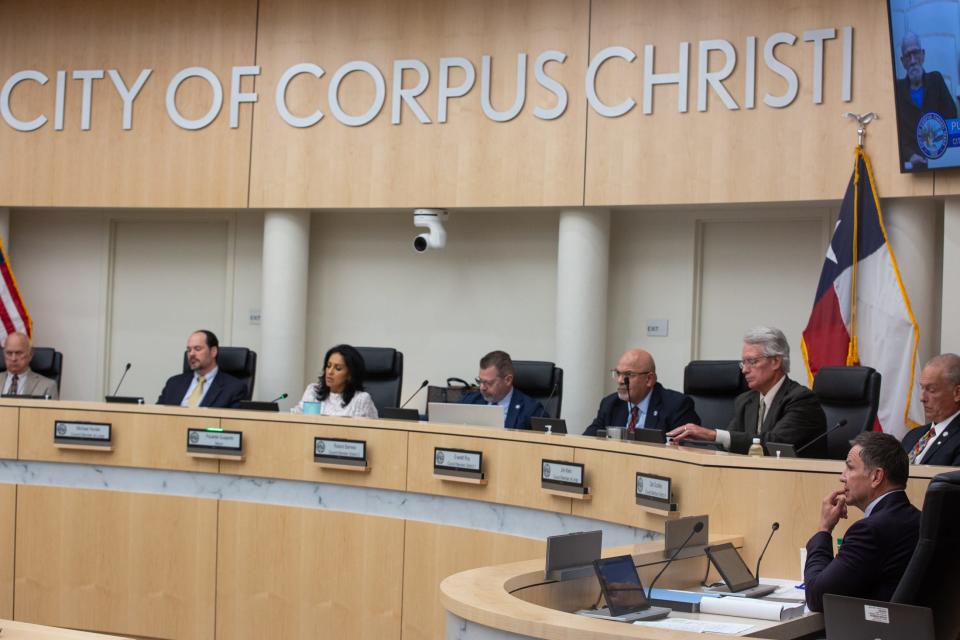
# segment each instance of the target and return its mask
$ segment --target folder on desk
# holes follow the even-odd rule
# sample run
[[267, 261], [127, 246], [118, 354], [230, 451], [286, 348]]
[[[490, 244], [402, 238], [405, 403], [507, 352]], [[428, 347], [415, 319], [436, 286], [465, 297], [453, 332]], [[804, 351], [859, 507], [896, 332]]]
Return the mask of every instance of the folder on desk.
[[690, 591], [654, 588], [650, 595], [650, 602], [655, 605], [660, 606], [667, 607], [675, 611], [690, 613], [697, 613], [701, 611], [701, 600], [705, 598], [717, 598], [718, 596], [714, 594], [697, 591]]

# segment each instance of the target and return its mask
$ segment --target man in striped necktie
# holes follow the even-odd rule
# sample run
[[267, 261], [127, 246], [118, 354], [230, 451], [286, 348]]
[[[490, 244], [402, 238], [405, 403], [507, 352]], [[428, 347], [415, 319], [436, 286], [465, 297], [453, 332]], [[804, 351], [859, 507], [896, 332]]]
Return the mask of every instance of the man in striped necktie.
[[911, 464], [922, 464], [960, 466], [960, 356], [951, 352], [933, 357], [923, 369], [920, 378], [921, 393], [920, 398], [928, 424], [915, 428], [906, 434], [901, 444], [907, 453]]

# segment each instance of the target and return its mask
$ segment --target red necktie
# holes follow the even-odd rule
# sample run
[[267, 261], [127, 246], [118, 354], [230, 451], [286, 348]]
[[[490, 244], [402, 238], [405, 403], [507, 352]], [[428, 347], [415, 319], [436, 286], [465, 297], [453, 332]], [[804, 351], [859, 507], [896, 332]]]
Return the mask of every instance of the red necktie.
[[639, 410], [638, 406], [634, 405], [631, 411], [630, 418], [627, 427], [627, 431], [631, 433], [635, 432], [639, 416]]

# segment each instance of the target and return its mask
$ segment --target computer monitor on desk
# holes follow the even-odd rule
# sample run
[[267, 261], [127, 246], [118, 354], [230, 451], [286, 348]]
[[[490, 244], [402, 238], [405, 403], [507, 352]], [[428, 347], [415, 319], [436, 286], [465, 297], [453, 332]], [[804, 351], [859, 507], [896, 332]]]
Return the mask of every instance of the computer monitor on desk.
[[428, 416], [430, 422], [500, 428], [504, 427], [504, 416], [503, 409], [496, 405], [481, 405], [450, 403], [436, 403], [430, 402], [428, 406]]

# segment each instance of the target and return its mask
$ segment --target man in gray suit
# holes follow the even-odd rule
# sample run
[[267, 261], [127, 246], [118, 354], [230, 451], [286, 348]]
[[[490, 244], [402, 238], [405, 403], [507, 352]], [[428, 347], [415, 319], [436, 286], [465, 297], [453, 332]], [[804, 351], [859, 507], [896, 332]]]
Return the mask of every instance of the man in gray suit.
[[32, 371], [29, 367], [33, 354], [31, 343], [28, 336], [20, 332], [9, 333], [4, 343], [3, 347], [6, 370], [0, 374], [0, 392], [5, 395], [47, 396], [53, 399], [58, 399], [58, 391], [56, 382]]
[[[737, 453], [747, 453], [753, 438], [759, 437], [763, 443], [768, 442], [791, 444], [799, 448], [826, 432], [826, 418], [818, 399], [812, 391], [788, 377], [790, 358], [789, 346], [783, 333], [779, 329], [761, 326], [750, 330], [744, 337], [740, 366], [750, 390], [739, 395], [735, 400], [733, 417], [726, 429], [717, 429], [688, 424], [677, 428], [666, 434], [677, 442], [685, 439], [715, 441], [726, 450]], [[803, 453], [808, 457], [826, 457], [826, 439], [822, 438]]]

